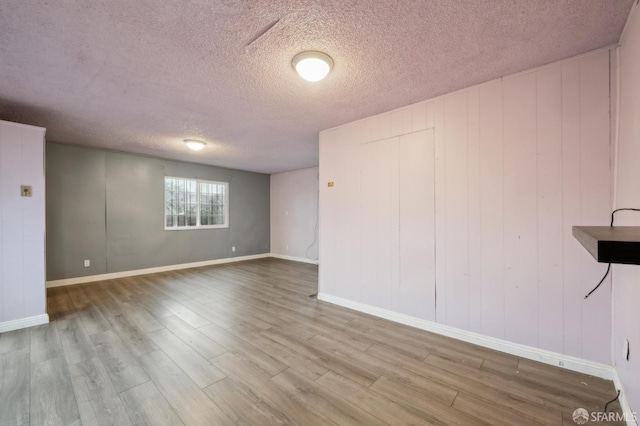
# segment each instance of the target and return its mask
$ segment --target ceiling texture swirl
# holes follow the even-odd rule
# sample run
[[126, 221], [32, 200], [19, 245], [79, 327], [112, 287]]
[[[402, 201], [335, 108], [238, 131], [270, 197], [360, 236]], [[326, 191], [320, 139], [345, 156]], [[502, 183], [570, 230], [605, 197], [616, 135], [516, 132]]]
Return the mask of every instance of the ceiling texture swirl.
[[[0, 4], [0, 119], [47, 127], [47, 141], [110, 149], [267, 173], [318, 165], [318, 131], [476, 84], [617, 43], [634, 0], [466, 0], [414, 1], [335, 0], [327, 1], [291, 0], [86, 0], [3, 0]], [[333, 57], [334, 68], [325, 80], [314, 84], [300, 79], [290, 62], [298, 52], [316, 49]], [[191, 152], [182, 140], [198, 139], [208, 143], [201, 152]]]

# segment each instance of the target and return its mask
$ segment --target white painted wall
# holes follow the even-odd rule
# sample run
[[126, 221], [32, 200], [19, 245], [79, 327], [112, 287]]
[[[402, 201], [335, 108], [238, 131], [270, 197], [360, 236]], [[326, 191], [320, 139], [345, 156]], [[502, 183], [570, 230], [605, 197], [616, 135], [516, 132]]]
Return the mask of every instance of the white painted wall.
[[[44, 173], [44, 137], [45, 129], [41, 128], [0, 121], [0, 332], [48, 321], [46, 314], [45, 264], [45, 196]], [[21, 197], [21, 185], [32, 185], [32, 197]]]
[[270, 183], [271, 253], [312, 261], [318, 259], [318, 241], [316, 237], [318, 212], [318, 167], [314, 167], [271, 175]]
[[[571, 225], [606, 225], [611, 206], [609, 91], [609, 51], [604, 50], [470, 88], [320, 133], [320, 293], [533, 347], [610, 364], [611, 306], [609, 282], [588, 300], [582, 298], [598, 281], [607, 265], [598, 265], [571, 235]], [[402, 145], [411, 138], [413, 145]]]
[[[625, 207], [640, 208], [640, 54], [640, 9], [635, 7], [629, 19], [619, 51], [619, 111], [617, 169], [616, 190], [616, 208]], [[613, 324], [614, 328], [613, 339], [613, 352], [614, 362], [632, 409], [640, 410], [640, 266], [624, 265], [613, 265]], [[640, 226], [640, 213], [630, 212], [618, 212], [616, 216], [616, 225]], [[629, 339], [631, 354], [628, 362], [624, 355], [624, 338]]]

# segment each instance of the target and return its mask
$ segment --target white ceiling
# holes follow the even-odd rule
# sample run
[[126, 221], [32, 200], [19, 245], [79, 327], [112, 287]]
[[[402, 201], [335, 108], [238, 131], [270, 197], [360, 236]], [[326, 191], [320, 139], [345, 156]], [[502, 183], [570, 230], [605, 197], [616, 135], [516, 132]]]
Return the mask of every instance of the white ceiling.
[[[0, 118], [47, 127], [47, 141], [92, 146], [268, 173], [317, 166], [318, 131], [468, 86], [617, 43], [633, 0], [442, 0], [438, 1], [310, 0], [86, 0], [3, 0], [0, 4]], [[302, 50], [320, 50], [330, 55], [336, 64], [331, 74], [321, 83], [307, 83], [296, 75], [289, 61]], [[201, 152], [190, 152], [181, 141], [186, 138], [202, 139], [209, 145]]]

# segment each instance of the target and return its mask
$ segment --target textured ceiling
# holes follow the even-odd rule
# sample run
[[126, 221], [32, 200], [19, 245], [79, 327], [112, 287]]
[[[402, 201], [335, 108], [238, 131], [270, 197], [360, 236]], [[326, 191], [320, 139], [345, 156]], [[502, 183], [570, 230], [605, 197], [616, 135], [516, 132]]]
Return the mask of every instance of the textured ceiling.
[[[270, 173], [317, 165], [318, 131], [509, 74], [617, 43], [633, 0], [482, 0], [398, 1], [351, 0], [314, 1], [294, 0], [84, 0], [1, 0], [0, 5], [0, 118], [46, 127], [48, 141], [85, 145]], [[289, 61], [302, 50], [320, 50], [332, 56], [336, 65], [326, 81], [308, 84], [296, 75]], [[190, 152], [181, 141], [186, 138], [201, 139], [209, 144], [202, 152]]]

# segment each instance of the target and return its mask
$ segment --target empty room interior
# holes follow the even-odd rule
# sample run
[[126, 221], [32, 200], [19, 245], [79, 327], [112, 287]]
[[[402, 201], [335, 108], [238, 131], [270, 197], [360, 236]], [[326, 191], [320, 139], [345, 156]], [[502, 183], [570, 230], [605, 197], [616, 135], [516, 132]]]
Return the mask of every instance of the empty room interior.
[[369, 0], [331, 1], [288, 0], [84, 1], [3, 0], [0, 4], [0, 425], [637, 425], [640, 392], [640, 0]]

